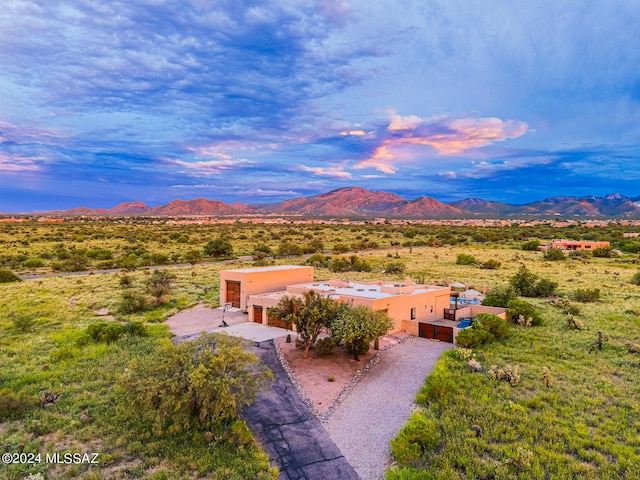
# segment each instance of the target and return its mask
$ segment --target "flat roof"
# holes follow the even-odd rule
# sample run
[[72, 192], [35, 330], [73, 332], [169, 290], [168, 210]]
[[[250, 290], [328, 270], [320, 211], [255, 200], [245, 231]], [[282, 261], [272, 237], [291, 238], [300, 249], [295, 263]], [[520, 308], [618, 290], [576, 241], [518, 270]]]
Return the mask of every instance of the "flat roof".
[[387, 298], [402, 295], [415, 295], [447, 288], [448, 287], [425, 286], [419, 286], [423, 288], [417, 288], [411, 292], [382, 292], [381, 287], [390, 285], [376, 285], [353, 282], [349, 281], [348, 286], [339, 286], [331, 285], [327, 282], [319, 282], [296, 285], [294, 286], [316, 291], [327, 293], [331, 295], [372, 299], [376, 299]]
[[237, 269], [226, 270], [222, 270], [228, 272], [251, 273], [274, 271], [290, 270], [297, 269], [307, 269], [313, 267], [307, 266], [285, 265], [281, 265], [279, 266], [258, 267]]

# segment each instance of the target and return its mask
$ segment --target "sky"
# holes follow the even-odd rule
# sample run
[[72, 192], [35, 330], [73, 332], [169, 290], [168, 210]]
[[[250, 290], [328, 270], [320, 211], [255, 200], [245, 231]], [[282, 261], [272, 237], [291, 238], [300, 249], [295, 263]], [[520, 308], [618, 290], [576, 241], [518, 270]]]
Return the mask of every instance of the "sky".
[[108, 208], [122, 201], [142, 201], [153, 207], [177, 199], [209, 198], [227, 202], [270, 203], [354, 185], [396, 193], [408, 199], [429, 195], [447, 203], [470, 197], [521, 204], [557, 195], [640, 195], [640, 3], [636, 0], [595, 1], [573, 0], [397, 0], [392, 2], [377, 0], [3, 0], [0, 10], [0, 212], [23, 212], [83, 206]]

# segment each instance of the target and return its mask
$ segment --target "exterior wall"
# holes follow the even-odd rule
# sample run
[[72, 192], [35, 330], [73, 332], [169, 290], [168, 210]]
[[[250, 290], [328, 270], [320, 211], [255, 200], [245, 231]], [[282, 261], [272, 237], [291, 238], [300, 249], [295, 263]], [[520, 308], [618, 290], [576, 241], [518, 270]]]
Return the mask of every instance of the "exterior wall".
[[313, 267], [300, 266], [284, 269], [274, 269], [270, 267], [263, 269], [252, 269], [224, 270], [220, 272], [220, 305], [226, 303], [227, 296], [226, 281], [236, 281], [240, 282], [240, 310], [248, 312], [248, 300], [250, 295], [280, 291], [285, 289], [287, 285], [313, 281]]
[[[390, 332], [391, 334], [402, 330], [418, 332], [418, 323], [423, 322], [423, 323], [442, 318], [444, 310], [449, 304], [449, 299], [450, 291], [448, 287], [436, 290], [421, 293], [408, 295], [400, 295], [374, 300], [370, 308], [374, 310], [387, 310], [388, 315], [394, 322], [394, 326]], [[411, 320], [411, 308], [415, 308], [416, 317], [415, 320]], [[364, 304], [358, 303], [354, 302], [354, 304]]]
[[586, 241], [558, 240], [552, 240], [549, 244], [541, 247], [542, 250], [547, 250], [553, 248], [560, 249], [566, 251], [580, 251], [584, 250], [591, 251], [597, 248], [603, 248], [610, 247], [610, 242]]

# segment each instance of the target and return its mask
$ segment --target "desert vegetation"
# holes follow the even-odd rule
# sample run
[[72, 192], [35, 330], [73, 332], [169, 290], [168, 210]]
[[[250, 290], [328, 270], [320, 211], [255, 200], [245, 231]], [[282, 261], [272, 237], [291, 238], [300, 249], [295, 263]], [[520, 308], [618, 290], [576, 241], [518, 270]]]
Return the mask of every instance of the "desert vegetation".
[[[42, 473], [52, 478], [192, 478], [197, 475], [215, 478], [273, 478], [277, 475], [240, 420], [222, 415], [220, 421], [201, 426], [196, 410], [181, 412], [180, 429], [133, 411], [145, 406], [118, 387], [146, 361], [167, 353], [169, 334], [162, 320], [199, 302], [218, 306], [218, 273], [221, 268], [288, 263], [313, 264], [317, 280], [339, 277], [355, 280], [402, 279], [407, 276], [419, 282], [441, 284], [458, 281], [477, 289], [490, 288], [486, 303], [510, 308], [509, 323], [478, 322], [486, 341], [470, 347], [472, 357], [465, 359], [446, 353], [417, 399], [423, 409], [393, 448], [398, 453], [408, 444], [411, 451], [400, 454], [388, 478], [545, 478], [631, 478], [639, 469], [637, 429], [640, 414], [636, 400], [639, 387], [640, 299], [638, 241], [621, 237], [630, 227], [616, 226], [594, 229], [582, 227], [461, 227], [425, 225], [174, 225], [142, 219], [120, 219], [43, 224], [36, 222], [0, 225], [0, 275], [0, 320], [0, 440], [8, 451], [102, 451], [99, 468], [50, 465], [5, 468], [7, 479], [22, 479], [26, 473]], [[541, 243], [557, 238], [609, 240], [621, 256], [567, 255], [563, 261], [545, 260], [543, 251], [521, 248], [533, 238]], [[30, 278], [33, 273], [115, 268], [113, 274], [51, 277], [20, 281], [14, 275]], [[474, 257], [474, 263], [457, 262], [460, 254]], [[311, 347], [331, 351], [325, 340]], [[500, 375], [519, 380], [500, 380]]]

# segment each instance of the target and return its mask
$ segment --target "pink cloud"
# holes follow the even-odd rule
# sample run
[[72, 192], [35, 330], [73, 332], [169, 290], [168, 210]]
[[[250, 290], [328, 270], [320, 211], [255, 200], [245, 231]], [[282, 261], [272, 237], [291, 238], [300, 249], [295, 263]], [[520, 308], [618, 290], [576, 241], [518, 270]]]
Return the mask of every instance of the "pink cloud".
[[310, 172], [316, 175], [321, 176], [327, 176], [335, 178], [341, 178], [348, 179], [352, 178], [352, 174], [344, 170], [342, 166], [320, 167], [311, 167], [300, 165], [299, 169], [306, 172]]
[[486, 146], [498, 142], [522, 136], [529, 131], [529, 126], [524, 122], [513, 120], [504, 120], [494, 117], [474, 118], [476, 117], [456, 118], [438, 117], [423, 119], [415, 115], [407, 116], [393, 115], [386, 131], [386, 136], [370, 157], [356, 164], [354, 168], [365, 168], [372, 167], [382, 172], [391, 174], [396, 172], [395, 164], [402, 161], [412, 161], [419, 152], [412, 152], [402, 145], [423, 145], [428, 146], [435, 150], [441, 155], [456, 155], [469, 150]]
[[0, 171], [9, 172], [31, 171], [35, 171], [40, 170], [40, 166], [32, 159], [14, 155], [9, 156], [0, 154]]

